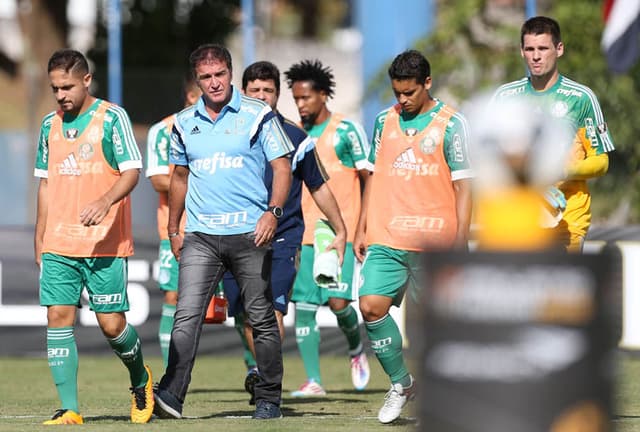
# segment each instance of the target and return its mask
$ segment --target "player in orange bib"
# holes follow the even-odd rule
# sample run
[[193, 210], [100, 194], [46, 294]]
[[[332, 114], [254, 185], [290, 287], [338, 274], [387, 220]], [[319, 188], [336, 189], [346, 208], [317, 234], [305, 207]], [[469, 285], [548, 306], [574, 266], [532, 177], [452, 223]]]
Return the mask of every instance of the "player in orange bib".
[[405, 366], [402, 350], [402, 337], [397, 325], [389, 313], [391, 305], [400, 305], [406, 289], [414, 289], [419, 270], [420, 252], [426, 250], [466, 249], [471, 213], [471, 174], [467, 152], [467, 127], [465, 118], [452, 108], [430, 95], [431, 81], [429, 62], [420, 52], [413, 50], [402, 53], [395, 58], [389, 69], [392, 88], [399, 103], [380, 113], [376, 119], [369, 161], [373, 166], [371, 177], [365, 186], [363, 204], [353, 244], [355, 256], [363, 262], [359, 293], [360, 307], [372, 348], [392, 385], [377, 416], [381, 423], [390, 423], [398, 418], [404, 405], [413, 397], [415, 387], [413, 378]]
[[329, 219], [318, 207], [307, 189], [303, 189], [301, 202], [305, 228], [303, 234], [300, 263], [291, 298], [296, 307], [296, 339], [308, 379], [296, 390], [290, 394], [295, 397], [322, 396], [326, 394], [321, 381], [319, 358], [320, 335], [316, 319], [317, 309], [323, 305], [328, 305], [347, 341], [350, 360], [352, 382], [355, 389], [362, 390], [367, 386], [370, 374], [367, 358], [361, 340], [357, 312], [350, 303], [354, 299], [353, 278], [355, 261], [351, 245], [361, 205], [361, 183], [368, 179], [367, 158], [369, 146], [363, 128], [357, 123], [329, 110], [327, 102], [334, 94], [335, 83], [331, 69], [317, 60], [304, 60], [291, 66], [285, 73], [290, 88], [305, 132], [314, 140], [317, 154], [329, 178], [327, 183], [338, 204], [341, 216], [347, 228], [347, 247], [341, 268], [341, 279], [330, 286], [320, 287], [314, 276], [314, 266], [320, 253], [316, 254], [313, 246], [316, 235], [315, 225], [319, 219]]
[[81, 424], [84, 420], [79, 413], [77, 392], [78, 352], [73, 330], [82, 290], [86, 287], [89, 297], [89, 306], [96, 314], [97, 321], [110, 346], [128, 369], [132, 391], [131, 422], [146, 423], [151, 417], [154, 405], [151, 370], [144, 365], [140, 340], [134, 328], [126, 322], [125, 312], [130, 308], [127, 297], [127, 258], [133, 254], [131, 224], [130, 193], [137, 183], [142, 162], [127, 113], [120, 107], [92, 96], [89, 91], [92, 79], [86, 58], [77, 51], [65, 49], [53, 53], [48, 64], [48, 74], [51, 88], [60, 109], [45, 116], [41, 128], [34, 174], [40, 178], [34, 246], [36, 263], [40, 266], [40, 304], [47, 307], [47, 347], [48, 361], [62, 406], [46, 424]]

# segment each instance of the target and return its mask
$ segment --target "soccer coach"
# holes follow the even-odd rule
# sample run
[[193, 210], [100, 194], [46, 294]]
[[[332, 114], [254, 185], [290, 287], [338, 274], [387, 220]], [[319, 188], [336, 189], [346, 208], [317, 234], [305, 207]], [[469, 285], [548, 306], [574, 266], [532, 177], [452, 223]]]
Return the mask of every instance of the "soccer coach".
[[[271, 242], [277, 226], [277, 220], [288, 195], [291, 182], [291, 168], [287, 156], [293, 148], [270, 106], [261, 101], [244, 96], [231, 84], [232, 64], [230, 53], [224, 46], [209, 44], [198, 48], [189, 56], [192, 70], [203, 95], [196, 104], [177, 115], [172, 134], [171, 162], [176, 165], [170, 185], [168, 234], [174, 255], [180, 260], [178, 300], [169, 349], [168, 366], [155, 394], [157, 405], [156, 413], [159, 417], [180, 418], [194, 363], [206, 310], [216, 287], [226, 271], [230, 270], [238, 284], [248, 320], [253, 329], [257, 364], [262, 378], [255, 386], [256, 408], [253, 419], [281, 418], [280, 406], [283, 369], [280, 337], [269, 288], [272, 256]], [[274, 170], [271, 199], [263, 180], [267, 162]], [[179, 222], [185, 208], [187, 215], [184, 240], [179, 231]]]

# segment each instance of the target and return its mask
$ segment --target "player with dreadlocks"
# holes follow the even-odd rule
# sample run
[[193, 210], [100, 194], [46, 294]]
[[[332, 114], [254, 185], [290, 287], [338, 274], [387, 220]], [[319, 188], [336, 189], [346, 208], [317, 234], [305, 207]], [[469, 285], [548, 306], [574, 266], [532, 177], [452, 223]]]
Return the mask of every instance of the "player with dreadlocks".
[[319, 262], [315, 262], [323, 250], [314, 251], [314, 238], [321, 235], [321, 229], [316, 229], [317, 221], [328, 219], [316, 205], [308, 191], [303, 188], [302, 205], [305, 228], [303, 236], [300, 264], [294, 285], [291, 301], [296, 305], [296, 339], [308, 379], [292, 396], [297, 397], [326, 395], [320, 376], [319, 357], [320, 334], [316, 320], [317, 309], [322, 305], [328, 305], [337, 318], [338, 325], [347, 339], [351, 361], [351, 371], [353, 386], [358, 390], [363, 390], [368, 383], [370, 374], [367, 359], [363, 349], [356, 310], [350, 304], [353, 299], [352, 291], [355, 259], [353, 253], [352, 244], [361, 204], [361, 183], [369, 179], [368, 156], [369, 144], [361, 125], [329, 110], [327, 106], [328, 99], [334, 95], [335, 82], [332, 71], [318, 60], [304, 60], [293, 65], [285, 73], [288, 85], [292, 92], [303, 128], [316, 142], [317, 153], [329, 176], [328, 184], [336, 198], [347, 229], [347, 243], [340, 275], [334, 283], [321, 286], [318, 279]]

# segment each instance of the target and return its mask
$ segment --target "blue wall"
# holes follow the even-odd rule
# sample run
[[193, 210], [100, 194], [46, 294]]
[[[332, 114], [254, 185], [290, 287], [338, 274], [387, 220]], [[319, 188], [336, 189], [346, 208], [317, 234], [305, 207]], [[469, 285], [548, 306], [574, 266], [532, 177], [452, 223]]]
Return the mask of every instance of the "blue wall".
[[[363, 85], [366, 91], [367, 85], [382, 69], [385, 73], [385, 77], [387, 84], [386, 71], [387, 66], [397, 54], [412, 47], [415, 41], [428, 34], [434, 25], [436, 8], [434, 0], [404, 0], [400, 1], [384, 0], [355, 0], [356, 23], [363, 36], [362, 56], [363, 68]], [[379, 95], [369, 95], [365, 92], [363, 104], [363, 123], [367, 134], [371, 133], [376, 114], [394, 102], [391, 97], [381, 101]]]
[[[33, 176], [34, 162], [31, 155], [31, 148], [35, 144], [30, 142], [25, 132], [5, 130], [0, 132], [0, 145], [4, 158], [3, 168], [0, 172], [0, 202], [4, 203], [0, 214], [0, 225], [22, 225], [28, 223], [29, 217], [28, 212], [30, 208], [35, 209], [35, 198], [31, 193], [29, 181], [38, 182]], [[33, 207], [29, 206], [33, 201]]]

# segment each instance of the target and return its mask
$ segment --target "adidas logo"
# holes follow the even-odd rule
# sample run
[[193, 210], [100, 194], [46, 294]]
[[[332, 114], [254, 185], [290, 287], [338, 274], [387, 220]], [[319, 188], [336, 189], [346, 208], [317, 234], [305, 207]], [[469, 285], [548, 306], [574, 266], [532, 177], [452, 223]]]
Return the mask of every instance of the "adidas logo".
[[200, 132], [200, 131], [197, 125], [193, 127], [190, 133], [192, 135], [201, 133]]
[[[413, 148], [408, 148], [397, 157], [394, 163], [394, 167], [399, 168], [404, 168], [397, 165], [406, 165], [411, 164], [415, 165], [417, 162]], [[406, 169], [412, 169], [407, 167], [403, 167]]]
[[417, 158], [413, 148], [409, 147], [398, 156], [393, 163], [393, 168], [399, 170], [404, 170], [406, 173], [401, 172], [398, 174], [410, 176], [406, 178], [409, 179], [412, 175], [425, 176], [437, 176], [439, 171], [439, 167], [437, 163], [429, 163]]
[[64, 159], [64, 161], [60, 164], [58, 173], [61, 175], [73, 175], [78, 176], [82, 174], [82, 171], [73, 152]]

